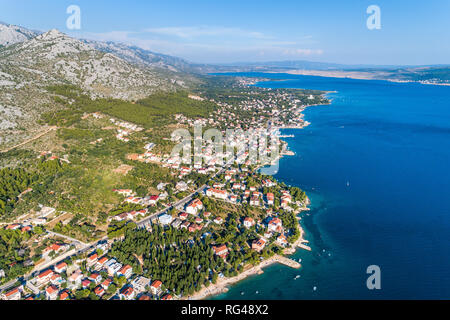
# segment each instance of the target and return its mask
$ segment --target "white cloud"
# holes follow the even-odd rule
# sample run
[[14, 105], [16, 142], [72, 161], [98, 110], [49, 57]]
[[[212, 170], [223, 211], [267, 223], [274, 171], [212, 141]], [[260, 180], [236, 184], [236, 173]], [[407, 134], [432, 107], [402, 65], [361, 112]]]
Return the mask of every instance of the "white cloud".
[[135, 45], [144, 49], [180, 57], [196, 62], [213, 63], [259, 60], [263, 59], [272, 60], [291, 58], [293, 59], [304, 56], [314, 56], [323, 54], [323, 50], [308, 47], [318, 45], [311, 41], [312, 37], [308, 36], [287, 40], [268, 35], [261, 32], [244, 30], [240, 28], [220, 27], [194, 26], [192, 27], [173, 27], [151, 28], [140, 31], [114, 31], [103, 33], [85, 33], [77, 36], [90, 39], [104, 41], [112, 41]]
[[146, 29], [143, 31], [154, 34], [169, 36], [173, 36], [186, 39], [190, 39], [199, 37], [224, 36], [228, 36], [243, 37], [257, 39], [268, 39], [273, 38], [260, 32], [258, 32], [245, 30], [238, 28], [223, 27], [211, 26], [193, 26], [191, 27], [173, 27], [151, 28]]
[[283, 55], [294, 56], [304, 56], [317, 55], [321, 55], [323, 54], [323, 50], [321, 49], [287, 49], [283, 50]]

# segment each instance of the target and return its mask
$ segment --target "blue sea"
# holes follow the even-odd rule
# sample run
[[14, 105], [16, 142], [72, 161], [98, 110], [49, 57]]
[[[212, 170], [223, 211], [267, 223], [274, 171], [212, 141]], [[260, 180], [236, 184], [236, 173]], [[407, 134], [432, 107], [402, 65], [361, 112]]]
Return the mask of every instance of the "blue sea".
[[[258, 86], [276, 88], [299, 88], [337, 91], [327, 95], [332, 101], [331, 105], [309, 107], [305, 112], [305, 119], [312, 124], [301, 130], [283, 130], [283, 134], [294, 134], [296, 138], [286, 138], [290, 148], [296, 155], [281, 159], [279, 172], [274, 177], [291, 185], [303, 188], [312, 200], [311, 211], [302, 215], [302, 220], [312, 251], [299, 250], [291, 257], [302, 260], [302, 268], [298, 270], [275, 264], [264, 269], [264, 274], [250, 277], [232, 286], [228, 292], [211, 299], [450, 299], [450, 87], [415, 84], [404, 84], [387, 82], [276, 74], [245, 73], [240, 75], [271, 77], [274, 81], [259, 83]], [[367, 269], [371, 265], [378, 265], [381, 271], [381, 290], [369, 290], [366, 285]]]

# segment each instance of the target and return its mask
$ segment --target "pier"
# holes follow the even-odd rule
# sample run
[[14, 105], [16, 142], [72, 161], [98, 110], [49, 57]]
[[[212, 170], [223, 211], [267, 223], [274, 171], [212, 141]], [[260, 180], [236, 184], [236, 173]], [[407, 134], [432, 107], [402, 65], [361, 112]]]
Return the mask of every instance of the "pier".
[[301, 264], [296, 261], [293, 260], [282, 256], [275, 256], [274, 258], [274, 262], [278, 262], [279, 263], [295, 269], [297, 269], [301, 268]]
[[292, 135], [279, 135], [278, 138], [295, 138], [295, 135], [291, 134]]

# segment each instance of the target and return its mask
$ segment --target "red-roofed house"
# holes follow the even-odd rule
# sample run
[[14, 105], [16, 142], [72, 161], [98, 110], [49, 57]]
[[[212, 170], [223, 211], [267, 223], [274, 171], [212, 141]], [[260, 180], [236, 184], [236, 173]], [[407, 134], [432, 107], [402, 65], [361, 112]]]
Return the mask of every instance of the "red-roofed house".
[[250, 228], [255, 225], [255, 223], [254, 219], [250, 217], [247, 217], [245, 218], [243, 223], [246, 228]]
[[223, 223], [223, 221], [224, 221], [222, 217], [217, 217], [214, 219], [214, 223], [219, 224], [219, 225]]
[[58, 288], [54, 285], [50, 285], [50, 286], [46, 288], [45, 293], [46, 291], [46, 296], [47, 300], [56, 300], [58, 296]]
[[95, 253], [91, 255], [87, 258], [87, 266], [90, 267], [97, 263], [98, 259], [98, 257], [97, 253]]
[[21, 293], [19, 289], [20, 288], [15, 288], [3, 294], [3, 299], [6, 300], [20, 300], [21, 298]]
[[223, 245], [217, 246], [213, 246], [213, 249], [216, 255], [222, 257], [220, 258], [226, 259], [227, 256], [229, 251], [228, 250], [227, 246], [224, 243]]
[[69, 289], [73, 289], [78, 288], [81, 284], [81, 280], [82, 282], [83, 275], [80, 270], [79, 271], [72, 273], [68, 278], [68, 287]]
[[274, 218], [268, 223], [268, 227], [269, 231], [275, 232], [279, 232], [280, 228], [282, 227], [282, 223], [281, 219], [277, 218]]
[[61, 300], [68, 300], [69, 298], [69, 292], [66, 290], [64, 290], [60, 293], [59, 298]]
[[179, 214], [179, 218], [182, 220], [186, 220], [188, 217], [188, 213], [184, 212]]
[[19, 224], [13, 224], [9, 225], [4, 229], [9, 230], [16, 230], [20, 228], [22, 226]]
[[94, 284], [99, 284], [102, 280], [102, 276], [98, 273], [93, 273], [87, 278], [90, 280], [94, 282], [96, 283]]
[[122, 267], [118, 272], [119, 275], [123, 275], [124, 276], [128, 279], [132, 274], [132, 267], [130, 265], [126, 265]]
[[286, 236], [283, 234], [282, 234], [276, 239], [278, 240], [276, 240], [278, 244], [282, 246], [286, 246], [288, 243]]
[[258, 252], [259, 252], [264, 249], [265, 245], [266, 245], [266, 241], [262, 238], [258, 239], [260, 240], [256, 240], [252, 242], [252, 249], [257, 251]]
[[105, 264], [108, 260], [109, 259], [105, 256], [101, 257], [103, 258], [98, 259], [97, 264], [96, 262], [96, 267], [97, 269], [101, 269]]
[[99, 286], [95, 288], [94, 292], [97, 296], [102, 297], [105, 293], [105, 289], [101, 286]]
[[273, 205], [274, 203], [274, 194], [272, 193], [267, 193], [266, 197], [267, 199], [267, 204], [269, 205]]
[[107, 290], [111, 284], [113, 280], [110, 278], [108, 278], [104, 280], [101, 285], [105, 290]]
[[67, 268], [67, 264], [66, 262], [62, 262], [58, 264], [54, 267], [54, 271], [58, 273], [60, 273], [64, 272]]
[[36, 281], [39, 287], [41, 285], [49, 282], [53, 274], [54, 274], [52, 270], [48, 269], [40, 273], [37, 277]]
[[157, 195], [152, 195], [151, 197], [150, 195], [149, 204], [149, 205], [153, 205], [152, 206], [156, 205], [158, 200], [159, 200], [159, 196]]
[[59, 285], [64, 282], [66, 281], [61, 277], [61, 275], [54, 273], [56, 274], [53, 274], [50, 280], [51, 283], [55, 285]]
[[150, 288], [153, 295], [159, 295], [161, 293], [162, 289], [162, 282], [160, 280], [156, 280], [151, 284]]
[[21, 229], [22, 232], [28, 232], [32, 230], [32, 226], [28, 225], [27, 226], [23, 226]]
[[43, 257], [47, 257], [51, 252], [57, 253], [56, 254], [61, 252], [65, 250], [67, 248], [66, 245], [58, 244], [55, 243], [44, 249], [42, 255]]
[[135, 290], [131, 287], [127, 286], [120, 291], [120, 295], [119, 296], [123, 299], [129, 300], [133, 300], [134, 299], [136, 294]]
[[203, 215], [206, 219], [207, 218], [211, 216], [211, 212], [204, 212]]
[[186, 212], [189, 214], [196, 215], [200, 212], [199, 211], [203, 209], [203, 204], [200, 199], [196, 199], [190, 203], [186, 208]]
[[89, 279], [84, 279], [81, 283], [81, 284], [83, 288], [84, 289], [88, 288], [90, 286], [91, 282]]
[[207, 196], [212, 197], [218, 198], [224, 200], [226, 200], [228, 196], [228, 194], [226, 190], [221, 190], [213, 188], [211, 188], [207, 190], [206, 193]]

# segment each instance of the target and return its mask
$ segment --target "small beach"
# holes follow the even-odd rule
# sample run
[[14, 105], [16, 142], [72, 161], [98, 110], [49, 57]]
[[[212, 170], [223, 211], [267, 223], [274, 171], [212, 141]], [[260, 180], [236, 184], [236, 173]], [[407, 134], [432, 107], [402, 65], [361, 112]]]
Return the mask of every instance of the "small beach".
[[[257, 275], [264, 273], [262, 269], [275, 263], [283, 264], [296, 269], [302, 268], [301, 267], [300, 263], [280, 255], [275, 255], [262, 261], [259, 265], [250, 267], [235, 277], [223, 278], [218, 279], [216, 284], [212, 284], [208, 287], [203, 287], [199, 292], [195, 293], [191, 296], [181, 299], [184, 300], [201, 300], [208, 297], [225, 293], [229, 290], [228, 287], [250, 276]], [[295, 253], [298, 248], [301, 248], [309, 251], [312, 249], [305, 244], [309, 242], [303, 238], [305, 234], [303, 229], [299, 224], [300, 235], [299, 239], [292, 244], [290, 248], [283, 249], [283, 253], [289, 255]]]

